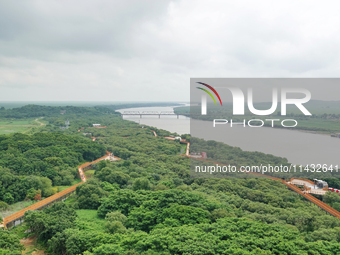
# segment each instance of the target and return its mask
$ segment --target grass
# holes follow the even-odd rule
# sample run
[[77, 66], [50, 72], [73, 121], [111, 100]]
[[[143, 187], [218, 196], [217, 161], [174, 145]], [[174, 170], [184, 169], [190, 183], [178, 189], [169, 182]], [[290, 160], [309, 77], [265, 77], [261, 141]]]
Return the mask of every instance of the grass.
[[[5, 134], [9, 134], [18, 132], [23, 133], [27, 133], [27, 132], [40, 127], [40, 123], [36, 122], [35, 119], [15, 120], [17, 119], [0, 119], [0, 135]], [[25, 127], [25, 125], [32, 125], [35, 127]], [[41, 118], [39, 118], [38, 121], [43, 122]]]
[[95, 172], [95, 170], [89, 170], [85, 172], [86, 177], [91, 177]]
[[24, 224], [20, 224], [16, 226], [15, 226], [9, 230], [11, 231], [11, 232], [16, 234], [18, 235], [20, 239], [26, 238], [31, 234], [25, 231], [29, 228]]
[[82, 181], [81, 180], [80, 178], [76, 178], [76, 180], [75, 178], [71, 185], [67, 186], [58, 186], [58, 192], [60, 192], [78, 183]]
[[65, 200], [65, 204], [72, 204], [76, 202], [77, 198], [75, 194], [73, 193], [72, 195]]
[[33, 201], [23, 201], [19, 202], [9, 205], [9, 208], [3, 211], [0, 211], [0, 216], [3, 218], [13, 214], [39, 201], [37, 201], [31, 200]]
[[179, 154], [185, 154], [186, 152], [187, 144], [181, 144], [181, 150]]
[[44, 251], [46, 250], [45, 245], [37, 240], [37, 235], [27, 232], [28, 228], [28, 226], [24, 224], [20, 224], [10, 229], [11, 232], [16, 234], [21, 239], [20, 242], [24, 246], [25, 250], [21, 253], [26, 255], [31, 254], [39, 255], [48, 254]]
[[38, 123], [33, 120], [0, 120], [0, 125], [38, 125], [36, 124]]
[[30, 129], [30, 127], [0, 127], [0, 134], [9, 134], [18, 132], [22, 132], [26, 131]]
[[105, 221], [105, 219], [99, 218], [97, 214], [97, 210], [82, 209], [80, 210], [76, 210], [78, 217], [78, 218], [76, 221], [77, 226], [80, 228], [84, 228], [90, 230], [98, 231], [103, 232], [105, 231], [105, 225], [104, 227]]
[[82, 181], [81, 180], [80, 178], [75, 178], [73, 181], [71, 186], [72, 186]]

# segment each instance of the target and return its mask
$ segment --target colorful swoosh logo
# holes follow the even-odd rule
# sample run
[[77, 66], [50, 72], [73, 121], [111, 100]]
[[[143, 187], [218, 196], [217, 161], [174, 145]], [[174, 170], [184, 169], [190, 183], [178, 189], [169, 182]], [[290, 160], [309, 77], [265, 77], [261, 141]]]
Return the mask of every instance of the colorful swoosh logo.
[[[211, 86], [207, 84], [200, 82], [196, 82], [207, 87], [212, 91], [214, 92], [214, 93], [218, 98], [221, 105], [222, 107], [222, 102], [220, 97], [216, 90]], [[203, 88], [197, 87], [197, 88], [202, 90], [206, 92], [206, 93], [210, 95], [214, 102], [216, 106], [217, 105], [216, 101], [213, 95], [207, 90]]]

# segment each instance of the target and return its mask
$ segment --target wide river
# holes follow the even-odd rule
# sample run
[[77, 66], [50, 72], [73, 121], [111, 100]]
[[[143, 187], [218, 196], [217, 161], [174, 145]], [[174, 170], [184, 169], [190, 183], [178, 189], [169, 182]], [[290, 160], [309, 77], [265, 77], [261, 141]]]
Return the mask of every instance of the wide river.
[[[212, 132], [198, 132], [197, 137], [207, 140], [213, 140], [225, 143], [229, 145], [239, 147], [243, 150], [248, 151], [257, 151], [287, 158], [290, 163], [304, 165], [315, 164], [340, 165], [340, 139], [331, 137], [327, 135], [316, 134], [299, 131], [274, 128], [249, 128], [239, 127], [227, 128], [226, 125], [220, 125]], [[190, 133], [190, 124], [199, 127], [203, 130], [211, 129], [212, 121], [191, 120], [183, 115], [178, 118], [174, 116], [148, 116], [141, 117], [137, 116], [125, 116], [124, 119], [130, 120], [142, 124], [155, 127], [180, 134]], [[140, 108], [131, 108], [118, 110], [119, 112], [130, 111], [155, 111], [159, 112], [166, 111], [173, 111], [173, 107], [144, 107]]]

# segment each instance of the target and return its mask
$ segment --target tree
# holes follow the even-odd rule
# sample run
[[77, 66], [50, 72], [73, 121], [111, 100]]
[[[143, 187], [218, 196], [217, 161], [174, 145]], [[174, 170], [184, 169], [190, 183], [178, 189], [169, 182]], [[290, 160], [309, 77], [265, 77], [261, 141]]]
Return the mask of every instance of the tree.
[[0, 211], [5, 210], [9, 207], [7, 203], [3, 201], [0, 201]]
[[106, 221], [105, 227], [107, 232], [112, 234], [119, 233], [125, 233], [127, 231], [125, 227], [122, 222], [118, 221], [108, 221], [107, 223]]
[[108, 192], [104, 191], [99, 185], [94, 183], [95, 182], [88, 181], [90, 182], [77, 186], [76, 191], [77, 196], [78, 194], [78, 200], [77, 198], [79, 208], [82, 209], [97, 209], [100, 205], [101, 204], [100, 199], [106, 196], [107, 196]]
[[120, 184], [118, 185], [123, 185], [127, 184], [127, 183], [130, 178], [130, 176], [120, 171], [113, 169], [112, 169], [109, 167], [105, 167], [100, 170], [101, 171], [96, 171], [96, 172], [95, 176], [99, 178], [102, 181], [106, 181], [112, 184], [115, 183]]
[[107, 213], [105, 218], [106, 220], [111, 222], [115, 221], [119, 221], [123, 224], [125, 224], [127, 220], [127, 217], [119, 211], [112, 211], [114, 212]]
[[32, 188], [28, 190], [27, 193], [26, 198], [32, 200], [34, 200], [32, 199], [37, 200], [39, 199], [35, 199], [36, 197], [38, 194], [40, 197], [39, 201], [41, 199], [41, 190], [36, 190], [33, 188]]
[[138, 206], [140, 206], [145, 198], [145, 196], [141, 194], [135, 192], [131, 190], [123, 189], [114, 192], [107, 197], [102, 199], [102, 203], [100, 207], [98, 209], [98, 216], [104, 218], [107, 214], [108, 213], [112, 211], [121, 211], [124, 215], [128, 215], [131, 210]]
[[139, 178], [135, 180], [133, 184], [133, 190], [151, 190], [152, 187], [150, 181], [148, 179], [144, 178]]
[[21, 251], [24, 250], [24, 246], [20, 244], [20, 240], [18, 236], [17, 235], [6, 230], [4, 230], [0, 229], [0, 254], [4, 254], [2, 252], [2, 250], [5, 250], [6, 252], [10, 251], [12, 253], [6, 253], [9, 254], [21, 254]]
[[157, 222], [160, 223], [164, 222], [167, 219], [174, 219], [179, 221], [180, 225], [185, 225], [201, 223], [207, 223], [211, 221], [208, 218], [209, 212], [204, 210], [203, 209], [190, 206], [174, 204], [168, 208], [165, 208], [161, 214], [157, 217]]
[[41, 195], [39, 194], [37, 194], [34, 196], [34, 200], [41, 200]]
[[334, 203], [339, 203], [340, 201], [340, 195], [334, 192], [329, 191], [328, 190], [324, 196], [324, 202], [330, 205], [331, 207], [333, 204]]
[[46, 242], [50, 239], [56, 234], [61, 232], [66, 229], [74, 227], [74, 223], [77, 216], [75, 210], [62, 202], [57, 202], [42, 211], [29, 211], [25, 212], [25, 222], [32, 232], [38, 235], [39, 240]]
[[10, 204], [14, 202], [14, 198], [13, 197], [10, 193], [6, 193], [3, 197], [3, 199], [6, 203]]

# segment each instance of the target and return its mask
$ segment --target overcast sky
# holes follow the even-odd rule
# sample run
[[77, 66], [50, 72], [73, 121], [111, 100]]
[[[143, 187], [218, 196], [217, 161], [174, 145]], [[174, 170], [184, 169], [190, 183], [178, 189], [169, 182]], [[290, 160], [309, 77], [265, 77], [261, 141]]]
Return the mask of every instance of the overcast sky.
[[339, 77], [340, 43], [340, 1], [292, 1], [192, 0], [174, 1], [156, 0], [152, 1], [142, 0], [107, 1], [97, 0], [0, 0], [0, 101], [86, 101], [189, 101], [190, 77]]

